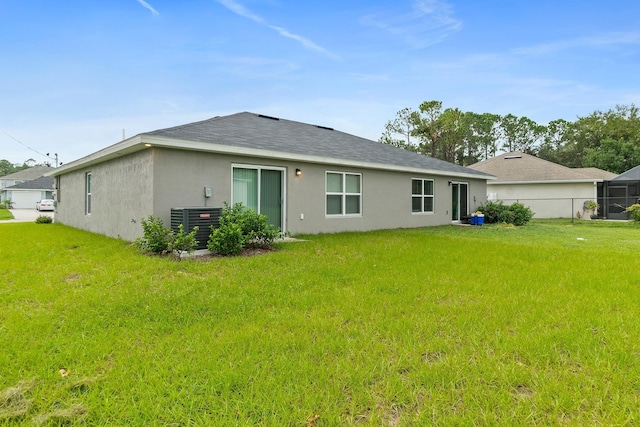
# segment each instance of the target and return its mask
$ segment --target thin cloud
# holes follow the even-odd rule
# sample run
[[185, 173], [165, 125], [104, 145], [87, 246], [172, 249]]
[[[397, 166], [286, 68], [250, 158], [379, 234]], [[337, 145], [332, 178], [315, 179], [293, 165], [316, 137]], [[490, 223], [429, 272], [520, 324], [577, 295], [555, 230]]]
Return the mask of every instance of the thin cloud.
[[629, 32], [627, 33], [612, 33], [605, 35], [593, 37], [584, 37], [565, 40], [561, 40], [517, 49], [513, 53], [525, 55], [542, 55], [577, 48], [598, 48], [621, 45], [636, 45], [640, 44], [640, 33], [636, 32]]
[[291, 32], [284, 28], [269, 24], [265, 19], [260, 16], [255, 14], [242, 5], [232, 0], [218, 0], [218, 2], [232, 12], [240, 16], [248, 19], [265, 26], [282, 36], [296, 41], [303, 45], [307, 49], [315, 51], [333, 59], [339, 58], [334, 54], [310, 40], [300, 35]]
[[137, 0], [140, 5], [147, 9], [154, 15], [159, 15], [159, 12], [156, 10], [149, 4], [146, 1], [142, 0]]
[[387, 32], [395, 36], [403, 38], [405, 42], [415, 48], [422, 48], [439, 43], [446, 39], [449, 35], [458, 31], [462, 28], [462, 21], [455, 18], [452, 8], [448, 3], [440, 0], [415, 0], [410, 11], [404, 14], [394, 15], [389, 13], [369, 14], [360, 19], [361, 24], [374, 27]]

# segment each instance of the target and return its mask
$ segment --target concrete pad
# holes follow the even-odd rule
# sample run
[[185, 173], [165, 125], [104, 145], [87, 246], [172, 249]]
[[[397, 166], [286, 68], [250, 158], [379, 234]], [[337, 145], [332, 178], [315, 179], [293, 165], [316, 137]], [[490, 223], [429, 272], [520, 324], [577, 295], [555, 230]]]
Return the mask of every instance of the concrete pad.
[[35, 209], [11, 209], [10, 211], [15, 218], [11, 220], [0, 220], [0, 224], [4, 223], [27, 222], [34, 222], [41, 215], [48, 216], [52, 218], [54, 217], [54, 212], [50, 211], [44, 211], [40, 212]]

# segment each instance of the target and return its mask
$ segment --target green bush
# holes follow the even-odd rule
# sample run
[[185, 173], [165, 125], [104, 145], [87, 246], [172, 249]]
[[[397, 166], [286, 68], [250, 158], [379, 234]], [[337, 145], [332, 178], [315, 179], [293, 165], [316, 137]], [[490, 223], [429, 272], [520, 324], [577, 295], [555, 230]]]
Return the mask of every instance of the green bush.
[[39, 215], [35, 221], [38, 224], [49, 224], [53, 222], [53, 218], [52, 218], [49, 216], [43, 215]]
[[483, 212], [485, 220], [484, 218], [485, 223], [496, 223], [501, 222], [500, 218], [500, 214], [508, 208], [504, 205], [502, 201], [492, 202], [494, 201], [487, 201], [486, 203], [479, 206], [477, 210]]
[[233, 222], [222, 224], [217, 228], [211, 226], [212, 231], [207, 246], [208, 250], [215, 253], [226, 256], [239, 254], [243, 250], [245, 243], [241, 226], [236, 223]]
[[193, 253], [199, 242], [195, 238], [196, 234], [199, 229], [199, 226], [194, 226], [192, 231], [188, 233], [185, 233], [183, 224], [178, 225], [178, 233], [170, 233], [169, 239], [168, 250], [179, 257], [184, 253]]
[[640, 204], [636, 203], [626, 208], [624, 212], [626, 213], [630, 213], [630, 216], [633, 221], [637, 223], [640, 223]]
[[523, 204], [519, 203], [514, 203], [508, 207], [508, 211], [513, 214], [511, 221], [507, 222], [517, 226], [521, 226], [525, 225], [530, 221], [534, 214], [532, 210]]
[[482, 212], [485, 216], [485, 223], [496, 223], [500, 222], [521, 226], [526, 224], [530, 221], [534, 214], [531, 209], [520, 203], [514, 203], [510, 205], [504, 205], [502, 201], [493, 202], [489, 201], [484, 204], [479, 206], [478, 210]]
[[276, 239], [280, 236], [280, 229], [268, 224], [266, 215], [257, 214], [254, 210], [244, 208], [242, 203], [237, 203], [232, 206], [225, 202], [219, 221], [219, 227], [211, 227], [212, 232], [209, 239], [207, 247], [211, 252], [217, 253], [223, 255], [235, 255], [239, 253], [246, 247], [270, 247]]
[[157, 254], [174, 254], [179, 256], [185, 252], [190, 253], [194, 251], [199, 242], [194, 238], [199, 228], [195, 226], [190, 233], [185, 233], [182, 223], [178, 227], [179, 231], [175, 234], [170, 228], [165, 228], [162, 220], [151, 215], [148, 218], [141, 221], [143, 230], [143, 237], [136, 239], [135, 243], [139, 248], [145, 252]]
[[151, 215], [147, 219], [142, 219], [143, 237], [136, 239], [135, 243], [142, 251], [158, 254], [164, 254], [169, 252], [169, 246], [171, 231], [170, 229], [164, 227], [162, 220]]

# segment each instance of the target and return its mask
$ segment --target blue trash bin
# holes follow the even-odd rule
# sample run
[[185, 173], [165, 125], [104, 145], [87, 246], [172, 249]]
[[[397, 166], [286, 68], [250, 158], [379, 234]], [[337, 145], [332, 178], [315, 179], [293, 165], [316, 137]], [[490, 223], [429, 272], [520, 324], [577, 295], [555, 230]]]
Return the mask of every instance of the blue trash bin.
[[476, 225], [478, 225], [480, 226], [484, 224], [484, 214], [481, 214], [476, 216]]

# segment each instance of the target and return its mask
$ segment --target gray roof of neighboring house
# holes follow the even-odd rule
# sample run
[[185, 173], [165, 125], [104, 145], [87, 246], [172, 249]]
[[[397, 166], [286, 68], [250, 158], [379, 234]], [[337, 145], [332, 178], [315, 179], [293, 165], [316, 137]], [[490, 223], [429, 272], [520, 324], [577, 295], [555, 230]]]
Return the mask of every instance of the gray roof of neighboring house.
[[46, 173], [56, 168], [54, 168], [47, 166], [34, 166], [27, 169], [22, 170], [11, 174], [0, 177], [0, 180], [32, 180], [41, 177]]
[[47, 190], [53, 190], [54, 182], [54, 178], [50, 177], [40, 176], [40, 177], [11, 186], [5, 187], [4, 190], [19, 189]]
[[624, 172], [616, 177], [611, 179], [612, 180], [616, 180], [636, 181], [640, 180], [640, 165], [639, 165], [625, 172]]
[[606, 180], [611, 179], [617, 175], [597, 168], [570, 168], [527, 154], [519, 152], [510, 152], [498, 156], [469, 166], [469, 168], [488, 173], [497, 177], [493, 183], [497, 184], [503, 182], [529, 182], [552, 181], [573, 181]]
[[338, 159], [411, 168], [427, 169], [440, 172], [471, 175], [483, 179], [494, 178], [481, 171], [477, 171], [437, 159], [338, 131], [331, 128], [282, 119], [247, 112], [243, 112], [227, 116], [217, 117], [206, 120], [154, 131], [141, 134], [181, 140], [204, 142], [242, 148], [259, 149], [332, 159]]

